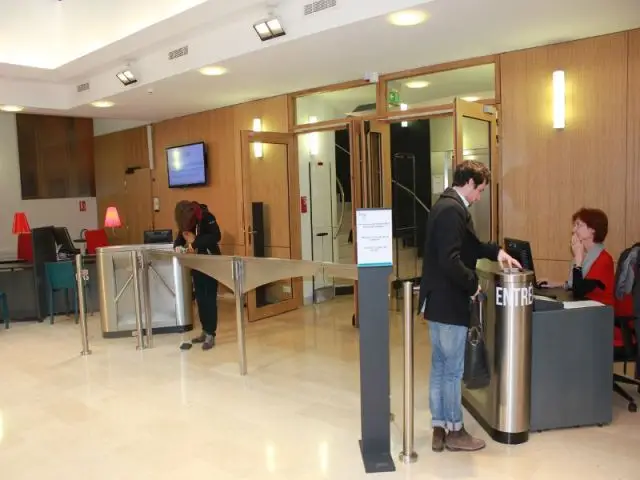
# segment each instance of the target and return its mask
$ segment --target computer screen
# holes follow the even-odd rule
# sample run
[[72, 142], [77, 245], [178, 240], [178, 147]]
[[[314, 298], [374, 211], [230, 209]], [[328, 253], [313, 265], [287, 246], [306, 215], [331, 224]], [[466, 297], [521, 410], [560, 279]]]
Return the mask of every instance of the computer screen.
[[76, 254], [80, 252], [75, 246], [66, 227], [53, 227], [53, 233], [56, 245], [60, 246], [60, 251], [69, 254]]
[[144, 232], [144, 244], [163, 243], [173, 243], [173, 234], [171, 229], [165, 229], [163, 230], [149, 230]]
[[534, 272], [534, 285], [535, 283], [535, 271], [532, 254], [530, 243], [528, 241], [510, 238], [505, 238], [504, 240], [505, 250], [507, 254], [519, 261], [523, 268], [524, 269]]

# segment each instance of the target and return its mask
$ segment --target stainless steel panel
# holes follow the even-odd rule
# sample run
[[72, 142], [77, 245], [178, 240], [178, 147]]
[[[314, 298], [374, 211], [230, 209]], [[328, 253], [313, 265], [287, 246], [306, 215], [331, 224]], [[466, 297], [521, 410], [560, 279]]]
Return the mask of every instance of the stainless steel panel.
[[[131, 251], [140, 254], [154, 250], [172, 251], [172, 244], [144, 244], [107, 247], [97, 249], [98, 280], [100, 287], [100, 301], [103, 335], [124, 334], [136, 331], [136, 321], [131, 262]], [[190, 270], [182, 266], [170, 256], [163, 258], [153, 258], [150, 263], [148, 272], [152, 325], [154, 329], [172, 327], [185, 327], [193, 325], [192, 302], [192, 288]], [[142, 314], [146, 316], [146, 308], [144, 304]]]

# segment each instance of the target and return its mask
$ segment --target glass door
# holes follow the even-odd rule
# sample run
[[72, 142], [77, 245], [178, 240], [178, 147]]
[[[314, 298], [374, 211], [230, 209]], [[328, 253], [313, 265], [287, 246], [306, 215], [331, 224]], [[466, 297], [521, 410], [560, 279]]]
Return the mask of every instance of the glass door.
[[454, 161], [455, 165], [465, 160], [473, 160], [481, 162], [488, 166], [492, 174], [492, 180], [489, 188], [484, 194], [481, 200], [470, 208], [476, 231], [480, 239], [484, 241], [498, 241], [498, 183], [500, 176], [500, 171], [497, 152], [497, 115], [494, 107], [473, 102], [467, 102], [457, 98], [454, 102]]
[[[245, 255], [249, 257], [268, 257], [288, 259], [301, 259], [299, 200], [299, 180], [296, 137], [292, 134], [243, 131], [241, 135], [242, 139], [242, 174], [244, 234]], [[265, 285], [247, 293], [248, 321], [254, 321], [291, 311], [302, 305], [302, 278], [288, 278]]]

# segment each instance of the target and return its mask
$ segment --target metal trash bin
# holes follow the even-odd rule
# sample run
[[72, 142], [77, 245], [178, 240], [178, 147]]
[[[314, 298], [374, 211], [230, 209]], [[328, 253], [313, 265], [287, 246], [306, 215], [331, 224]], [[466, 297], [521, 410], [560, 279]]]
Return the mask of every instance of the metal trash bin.
[[[104, 247], [97, 249], [97, 270], [99, 281], [99, 288], [102, 332], [104, 338], [128, 336], [135, 334], [136, 323], [131, 256], [132, 250], [141, 254], [146, 250], [173, 250], [173, 244], [145, 244]], [[192, 287], [190, 269], [181, 266], [176, 257], [165, 261], [155, 260], [149, 265], [149, 288], [153, 333], [172, 333], [193, 330]], [[141, 302], [142, 316], [146, 315], [144, 302]], [[147, 285], [141, 285], [141, 291]]]
[[491, 381], [489, 387], [478, 390], [469, 390], [463, 387], [463, 404], [495, 441], [506, 444], [519, 444], [528, 441], [530, 425], [531, 397], [531, 347], [534, 292], [534, 276], [532, 271], [513, 269], [502, 269], [495, 263], [480, 261], [478, 265], [478, 274], [481, 286], [488, 299], [483, 303], [485, 324], [485, 339], [491, 373]]

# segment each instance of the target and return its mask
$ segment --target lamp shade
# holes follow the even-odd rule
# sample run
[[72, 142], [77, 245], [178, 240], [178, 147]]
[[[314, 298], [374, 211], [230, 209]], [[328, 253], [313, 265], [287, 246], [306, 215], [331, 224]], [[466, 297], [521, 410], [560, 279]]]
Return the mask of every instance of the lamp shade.
[[15, 212], [14, 217], [12, 231], [14, 235], [30, 233], [31, 231], [25, 212]]
[[104, 227], [116, 228], [121, 227], [121, 221], [118, 213], [117, 208], [112, 206], [107, 208], [105, 216]]

